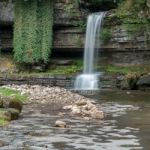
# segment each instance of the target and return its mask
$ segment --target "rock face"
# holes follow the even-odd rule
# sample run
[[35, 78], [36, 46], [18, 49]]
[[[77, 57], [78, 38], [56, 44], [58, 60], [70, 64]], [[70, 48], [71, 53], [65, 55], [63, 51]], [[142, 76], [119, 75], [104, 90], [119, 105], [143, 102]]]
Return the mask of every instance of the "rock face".
[[[120, 80], [120, 88], [123, 90], [133, 90], [137, 89], [137, 82], [139, 78], [139, 76], [135, 73], [129, 73], [131, 74], [127, 74], [124, 78], [123, 76], [122, 80]], [[119, 79], [118, 80], [119, 82]]]
[[[87, 12], [88, 3], [84, 0], [80, 0], [80, 4], [82, 7], [78, 6], [76, 2], [71, 0], [56, 0], [54, 7], [54, 39], [53, 48], [56, 50], [53, 52], [82, 52], [84, 48], [85, 32], [86, 23], [86, 19], [89, 13], [89, 9]], [[112, 33], [110, 37], [108, 42], [101, 45], [103, 51], [101, 57], [103, 62], [112, 63], [126, 63], [130, 64], [145, 63], [150, 63], [150, 40], [145, 38], [144, 34], [137, 34], [136, 38], [130, 37], [128, 33], [124, 29], [120, 27], [119, 23], [114, 23], [114, 18], [113, 21], [104, 22], [104, 26], [110, 29]], [[0, 2], [0, 24], [4, 24], [0, 31], [1, 38], [0, 41], [0, 47], [5, 48], [3, 49], [8, 49], [12, 48], [12, 35], [13, 13], [13, 7], [12, 0], [9, 0], [8, 6], [4, 2]], [[105, 20], [109, 20], [113, 15], [113, 13], [108, 14]], [[149, 0], [147, 0], [147, 8], [149, 13]], [[3, 26], [7, 23], [7, 27]]]
[[7, 2], [2, 1], [4, 2], [0, 2], [0, 24], [8, 24], [6, 25], [11, 24], [13, 23], [14, 16], [13, 11], [13, 7], [14, 7], [12, 3], [12, 0], [10, 0]]

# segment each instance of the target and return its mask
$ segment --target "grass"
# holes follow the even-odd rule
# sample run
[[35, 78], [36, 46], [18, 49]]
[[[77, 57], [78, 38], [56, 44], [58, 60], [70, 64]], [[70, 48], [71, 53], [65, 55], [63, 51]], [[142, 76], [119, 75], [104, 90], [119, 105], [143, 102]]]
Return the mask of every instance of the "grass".
[[106, 72], [109, 73], [118, 73], [123, 74], [134, 73], [141, 74], [150, 72], [150, 66], [148, 65], [141, 65], [127, 66], [123, 67], [111, 65], [106, 65], [108, 66], [101, 66], [100, 68]]
[[76, 73], [82, 70], [82, 66], [74, 65], [70, 65], [72, 66], [58, 66], [53, 69], [48, 70], [47, 73], [51, 75], [68, 75]]
[[4, 126], [8, 124], [8, 122], [5, 115], [4, 114], [5, 109], [4, 111], [4, 109], [0, 109], [0, 126]]
[[0, 95], [6, 97], [13, 97], [15, 100], [23, 102], [27, 100], [28, 96], [29, 95], [23, 94], [20, 93], [22, 92], [8, 88], [5, 88], [1, 87], [0, 90]]
[[32, 71], [26, 71], [28, 70], [19, 73], [18, 75], [25, 76], [29, 76], [36, 75], [34, 76], [38, 75], [36, 76], [41, 75], [72, 75], [76, 73], [81, 72], [83, 67], [83, 59], [79, 58], [75, 58], [73, 59], [72, 60], [72, 64], [70, 65], [55, 65], [49, 66], [47, 70], [43, 72], [38, 72], [34, 71], [30, 70]]
[[4, 126], [8, 124], [8, 121], [7, 121], [2, 118], [0, 118], [0, 126]]

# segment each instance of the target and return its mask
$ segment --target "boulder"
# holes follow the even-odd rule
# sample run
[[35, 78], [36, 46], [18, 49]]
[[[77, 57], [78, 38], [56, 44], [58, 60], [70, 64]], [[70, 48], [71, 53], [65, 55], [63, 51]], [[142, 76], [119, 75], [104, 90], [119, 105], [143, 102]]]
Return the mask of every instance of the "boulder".
[[3, 98], [3, 107], [6, 108], [14, 108], [20, 111], [18, 112], [21, 112], [23, 106], [22, 102], [10, 97], [9, 98], [5, 97], [7, 98]]
[[133, 90], [137, 88], [136, 85], [137, 82], [139, 78], [139, 77], [140, 76], [135, 73], [130, 73], [126, 75], [123, 79], [120, 84], [120, 88], [123, 90]]
[[19, 110], [18, 110], [14, 108], [9, 108], [8, 111], [11, 115], [11, 120], [17, 120], [19, 118], [19, 114], [20, 114]]
[[141, 76], [137, 82], [138, 89], [145, 90], [150, 90], [150, 72], [149, 74]]

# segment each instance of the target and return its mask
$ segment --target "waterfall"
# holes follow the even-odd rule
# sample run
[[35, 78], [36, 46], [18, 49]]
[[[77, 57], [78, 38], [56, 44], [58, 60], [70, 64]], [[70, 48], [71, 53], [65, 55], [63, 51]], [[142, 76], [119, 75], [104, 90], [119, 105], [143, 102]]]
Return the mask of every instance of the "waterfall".
[[90, 15], [89, 15], [87, 23], [86, 34], [85, 46], [84, 53], [84, 65], [83, 72], [82, 74], [77, 76], [75, 81], [74, 86], [75, 90], [95, 90], [99, 88], [98, 84], [99, 80], [99, 77], [100, 73], [97, 73], [95, 70], [95, 65], [97, 54], [97, 50], [100, 46], [100, 32], [103, 19], [105, 15], [104, 11], [99, 13], [97, 13]]

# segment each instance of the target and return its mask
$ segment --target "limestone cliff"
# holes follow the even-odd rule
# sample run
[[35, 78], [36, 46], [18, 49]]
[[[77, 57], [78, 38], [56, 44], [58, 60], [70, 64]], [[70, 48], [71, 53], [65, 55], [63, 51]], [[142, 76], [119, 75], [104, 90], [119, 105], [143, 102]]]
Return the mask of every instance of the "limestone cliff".
[[[84, 0], [80, 0], [80, 4], [79, 5], [72, 0], [56, 0], [54, 9], [55, 13], [54, 20], [54, 40], [53, 47], [55, 50], [64, 51], [62, 50], [69, 51], [79, 51], [83, 50], [84, 46], [85, 29], [86, 25], [86, 19], [91, 10], [88, 3]], [[104, 25], [106, 29], [102, 38], [104, 38], [104, 43], [102, 44], [102, 48], [105, 52], [109, 52], [109, 58], [118, 61], [122, 61], [122, 55], [125, 62], [132, 58], [132, 53], [136, 53], [138, 59], [142, 61], [149, 61], [150, 57], [150, 36], [148, 31], [145, 36], [145, 32], [135, 31], [136, 34], [134, 36], [130, 36], [125, 27], [122, 27], [120, 22], [118, 18], [116, 18], [114, 11], [109, 11], [104, 22]], [[12, 35], [13, 13], [13, 7], [12, 0], [9, 0], [8, 4], [3, 3], [5, 2], [0, 2], [0, 23], [1, 25], [0, 34], [1, 48], [12, 48]], [[148, 18], [150, 13], [150, 0], [147, 0], [147, 5], [146, 11]], [[139, 54], [140, 52], [144, 53], [143, 55]], [[111, 7], [112, 8], [115, 6]]]

